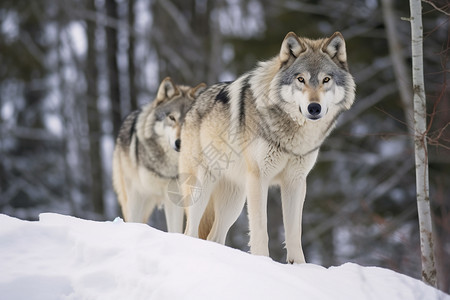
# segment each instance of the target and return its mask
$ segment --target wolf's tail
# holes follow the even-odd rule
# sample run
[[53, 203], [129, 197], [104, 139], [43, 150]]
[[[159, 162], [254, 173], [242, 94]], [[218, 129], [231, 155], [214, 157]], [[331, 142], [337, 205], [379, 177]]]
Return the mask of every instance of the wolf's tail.
[[212, 228], [214, 221], [215, 217], [214, 208], [214, 203], [212, 195], [206, 209], [202, 217], [199, 227], [199, 238], [204, 239], [206, 240]]

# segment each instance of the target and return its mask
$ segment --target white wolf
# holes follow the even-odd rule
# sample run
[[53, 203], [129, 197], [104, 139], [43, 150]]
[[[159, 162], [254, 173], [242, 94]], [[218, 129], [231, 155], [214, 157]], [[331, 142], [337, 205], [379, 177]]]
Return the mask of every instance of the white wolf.
[[[239, 215], [247, 198], [250, 233], [250, 253], [268, 256], [267, 209], [268, 189], [270, 185], [279, 185], [281, 190], [283, 219], [286, 237], [287, 261], [291, 263], [305, 263], [301, 242], [301, 231], [302, 213], [306, 190], [306, 177], [315, 164], [321, 144], [332, 130], [338, 116], [353, 105], [355, 94], [355, 83], [348, 70], [345, 42], [343, 36], [337, 32], [328, 38], [315, 40], [299, 37], [290, 31], [283, 40], [279, 54], [271, 60], [261, 63], [253, 70], [244, 74], [233, 82], [213, 85], [201, 94], [187, 115], [181, 136], [183, 143], [180, 155], [179, 170], [191, 182], [183, 186], [183, 197], [188, 201], [186, 234], [196, 237], [201, 236], [224, 244], [227, 232]], [[202, 187], [200, 193], [192, 194], [190, 186]]]

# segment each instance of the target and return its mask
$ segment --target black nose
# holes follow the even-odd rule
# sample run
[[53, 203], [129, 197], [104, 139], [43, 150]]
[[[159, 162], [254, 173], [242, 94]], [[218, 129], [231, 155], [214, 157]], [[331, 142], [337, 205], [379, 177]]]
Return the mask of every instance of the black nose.
[[176, 151], [180, 151], [181, 144], [181, 140], [179, 139], [178, 138], [175, 142], [175, 149]]
[[319, 115], [321, 111], [321, 105], [317, 103], [312, 103], [308, 105], [308, 111], [310, 115], [315, 116]]

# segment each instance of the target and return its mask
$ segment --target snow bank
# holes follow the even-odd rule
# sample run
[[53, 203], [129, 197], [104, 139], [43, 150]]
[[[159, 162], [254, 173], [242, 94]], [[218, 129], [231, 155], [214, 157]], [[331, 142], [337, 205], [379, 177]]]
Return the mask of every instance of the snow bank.
[[313, 264], [289, 265], [277, 263], [268, 258], [255, 256], [214, 243], [191, 238], [180, 234], [170, 234], [159, 231], [143, 224], [124, 223], [119, 219], [113, 222], [94, 222], [56, 214], [41, 214], [38, 222], [24, 221], [0, 214], [0, 299], [208, 299], [410, 299], [450, 299], [448, 295], [424, 284], [420, 281], [383, 268], [365, 267], [350, 263], [327, 269]]

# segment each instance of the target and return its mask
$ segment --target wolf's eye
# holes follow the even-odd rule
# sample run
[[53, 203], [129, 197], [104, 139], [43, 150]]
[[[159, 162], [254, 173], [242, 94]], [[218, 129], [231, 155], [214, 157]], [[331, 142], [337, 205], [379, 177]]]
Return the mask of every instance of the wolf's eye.
[[175, 121], [175, 117], [171, 115], [168, 116], [171, 121]]
[[297, 80], [301, 83], [305, 83], [305, 81], [303, 77], [302, 76], [298, 76], [300, 77], [297, 77]]
[[326, 77], [323, 79], [323, 83], [326, 83], [330, 81], [330, 77]]

